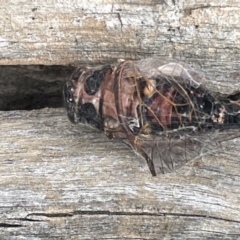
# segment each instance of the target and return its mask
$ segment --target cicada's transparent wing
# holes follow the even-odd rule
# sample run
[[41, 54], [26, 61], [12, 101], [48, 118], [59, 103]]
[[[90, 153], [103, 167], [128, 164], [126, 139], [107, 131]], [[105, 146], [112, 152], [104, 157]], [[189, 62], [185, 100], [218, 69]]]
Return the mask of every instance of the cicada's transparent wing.
[[217, 96], [222, 95], [226, 97], [230, 95], [234, 95], [240, 91], [240, 81], [230, 81], [228, 78], [223, 81], [217, 81], [208, 76], [208, 80], [202, 70], [200, 71], [183, 62], [180, 62], [174, 59], [168, 58], [160, 58], [162, 59], [154, 58], [147, 58], [137, 62], [137, 65], [141, 71], [149, 77], [160, 72], [169, 76], [177, 76], [186, 77], [191, 79], [193, 86], [198, 86], [199, 84], [203, 87], [209, 90], [212, 94]]
[[185, 80], [191, 86], [195, 88], [197, 88], [202, 84], [203, 84], [207, 81], [204, 74], [201, 72], [193, 68], [189, 65], [185, 63], [176, 61], [176, 60], [166, 58], [162, 59], [148, 58], [137, 62], [137, 65], [142, 72], [148, 77], [152, 77], [156, 75], [163, 74], [167, 76], [175, 77], [179, 77]]
[[163, 133], [158, 136], [145, 136], [143, 135], [136, 137], [135, 142], [136, 143], [135, 147], [138, 152], [145, 158], [148, 164], [150, 170], [153, 176], [170, 172], [174, 172], [188, 162], [195, 159], [199, 159], [204, 156], [212, 154], [216, 155], [222, 153], [226, 151], [232, 152], [232, 148], [236, 151], [237, 148], [240, 149], [240, 147], [236, 146], [232, 141], [230, 144], [230, 140], [240, 138], [240, 133], [235, 129], [227, 131], [213, 131], [198, 133], [200, 132], [184, 133], [179, 131], [177, 135], [177, 132], [168, 134]]
[[192, 138], [188, 136], [170, 136], [172, 137], [162, 135], [158, 137], [154, 137], [151, 139], [147, 139], [142, 136], [138, 139], [137, 144], [139, 153], [145, 158], [148, 164], [150, 170], [153, 176], [160, 174], [168, 173], [170, 172], [174, 172], [189, 161], [194, 159], [207, 151], [211, 151], [211, 148], [206, 149], [206, 145], [201, 143], [196, 139]]

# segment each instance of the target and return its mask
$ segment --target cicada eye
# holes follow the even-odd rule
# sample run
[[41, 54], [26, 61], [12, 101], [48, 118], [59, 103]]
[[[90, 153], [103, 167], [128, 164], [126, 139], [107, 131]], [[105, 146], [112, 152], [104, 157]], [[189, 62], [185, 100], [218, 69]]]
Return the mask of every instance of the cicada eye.
[[98, 81], [97, 80], [97, 75], [96, 71], [93, 75], [88, 77], [87, 79], [84, 88], [85, 86], [85, 92], [89, 95], [94, 95], [98, 90], [100, 85]]
[[79, 115], [79, 121], [83, 123], [87, 123], [86, 122], [98, 128], [100, 128], [100, 122], [101, 124], [100, 117], [99, 115], [98, 115], [94, 106], [92, 103], [86, 103], [84, 104], [80, 103], [79, 108], [78, 117]]
[[101, 124], [100, 117], [97, 113], [97, 112], [93, 104], [91, 103], [86, 103], [81, 105], [81, 109], [79, 113], [80, 117], [84, 118], [86, 121], [88, 123], [98, 128], [101, 128]]
[[101, 85], [105, 79], [105, 77], [108, 71], [112, 72], [112, 69], [110, 65], [108, 65], [99, 70], [94, 70], [86, 80], [84, 87], [85, 88], [85, 92], [89, 95], [95, 95], [99, 89]]
[[92, 103], [86, 103], [82, 105], [82, 110], [84, 114], [84, 117], [88, 120], [92, 119], [92, 118], [96, 117], [97, 114], [95, 109]]

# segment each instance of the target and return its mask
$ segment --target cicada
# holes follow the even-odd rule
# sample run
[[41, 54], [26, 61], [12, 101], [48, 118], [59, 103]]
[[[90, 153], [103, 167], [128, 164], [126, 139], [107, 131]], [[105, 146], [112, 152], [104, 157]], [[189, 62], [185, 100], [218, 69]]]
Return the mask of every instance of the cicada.
[[207, 87], [208, 82], [202, 73], [186, 64], [171, 60], [166, 62], [152, 58], [134, 62], [122, 60], [116, 64], [102, 66], [95, 68], [77, 68], [64, 86], [63, 97], [69, 119], [74, 123], [80, 122], [90, 124], [101, 130], [111, 139], [120, 139], [135, 150], [145, 158], [153, 176], [162, 173], [172, 172], [179, 168], [188, 161], [221, 148], [221, 143], [227, 139], [239, 137], [240, 110], [239, 93], [228, 95], [215, 92]]

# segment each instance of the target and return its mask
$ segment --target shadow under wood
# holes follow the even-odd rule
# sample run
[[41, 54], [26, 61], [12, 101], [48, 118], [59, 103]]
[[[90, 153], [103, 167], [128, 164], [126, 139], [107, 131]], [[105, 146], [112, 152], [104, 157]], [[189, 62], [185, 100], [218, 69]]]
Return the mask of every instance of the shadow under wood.
[[46, 107], [52, 107], [54, 108], [62, 106], [62, 90], [64, 83], [71, 75], [75, 68], [70, 66], [60, 66], [54, 65], [50, 66], [38, 65], [16, 65], [12, 66], [0, 66], [0, 110], [24, 110], [38, 109]]

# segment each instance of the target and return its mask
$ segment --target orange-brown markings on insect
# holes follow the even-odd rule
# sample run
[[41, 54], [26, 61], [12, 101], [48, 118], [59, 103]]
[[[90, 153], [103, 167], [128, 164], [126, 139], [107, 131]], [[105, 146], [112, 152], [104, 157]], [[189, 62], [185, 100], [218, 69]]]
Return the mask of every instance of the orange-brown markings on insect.
[[[154, 100], [150, 106], [149, 104], [149, 106], [153, 112], [157, 115], [157, 117], [160, 121], [162, 126], [165, 128], [171, 124], [172, 112], [172, 103], [171, 103], [173, 99], [172, 95], [174, 91], [173, 87], [172, 89], [171, 87], [168, 92], [165, 94], [165, 98], [162, 98], [161, 95], [158, 95]], [[167, 101], [168, 100], [170, 101]]]
[[120, 126], [120, 124], [118, 120], [118, 116], [116, 108], [115, 98], [113, 84], [113, 80], [115, 72], [114, 70], [110, 73], [112, 74], [108, 73], [107, 74], [105, 77], [105, 79], [101, 87], [102, 95], [103, 106], [102, 113], [102, 117], [104, 121], [104, 127], [110, 129], [115, 130], [119, 128]]
[[[194, 109], [194, 105], [187, 93], [182, 86], [175, 82], [179, 88], [178, 92], [188, 100], [188, 102], [183, 104], [178, 104], [174, 102], [175, 97], [177, 93], [177, 89], [173, 88], [168, 92], [164, 94], [159, 90], [156, 87], [156, 83], [150, 79], [146, 79], [147, 83], [145, 88], [144, 89], [144, 95], [149, 98], [155, 93], [159, 94], [158, 95], [154, 100], [152, 104], [150, 105], [144, 104], [144, 105], [148, 110], [151, 116], [154, 117], [155, 122], [157, 122], [164, 129], [166, 129], [169, 124], [170, 126], [172, 117], [174, 116], [178, 117], [181, 125], [182, 123], [182, 114], [178, 113], [177, 108], [178, 107], [182, 106], [191, 105], [191, 109], [193, 109], [184, 117], [188, 117], [190, 121], [192, 121], [192, 117], [194, 112], [196, 119], [197, 115]], [[178, 114], [173, 113], [173, 108], [175, 108], [175, 112]], [[175, 81], [174, 79], [171, 80]]]
[[[189, 121], [192, 122], [193, 118], [194, 115], [197, 120], [198, 118], [198, 116], [195, 110], [194, 104], [189, 96], [189, 95], [183, 87], [172, 77], [171, 80], [173, 82], [175, 82], [176, 86], [176, 90], [179, 93], [186, 99], [187, 103], [183, 104], [176, 104], [174, 101], [172, 104], [175, 109], [176, 113], [181, 125], [183, 124], [182, 121], [182, 115], [179, 113], [178, 112], [177, 107], [184, 106], [188, 105], [191, 106], [191, 111], [185, 116], [188, 117]], [[171, 83], [170, 80], [169, 82]], [[177, 89], [178, 88], [180, 89]]]
[[138, 119], [137, 111], [137, 107], [139, 104], [139, 97], [136, 97], [134, 93], [135, 93], [136, 89], [136, 84], [137, 84], [135, 79], [136, 75], [135, 71], [134, 66], [131, 62], [126, 62], [122, 68], [121, 68], [118, 81], [119, 87], [119, 96], [121, 96], [121, 101], [119, 101], [121, 105], [122, 113], [121, 112], [121, 117], [130, 115], [130, 117], [134, 119]]
[[[129, 111], [133, 116], [133, 117], [137, 118], [137, 112], [136, 110], [139, 103], [138, 99], [131, 97], [134, 95], [135, 89], [134, 77], [134, 73], [131, 67], [135, 65], [130, 61], [125, 61], [116, 71], [114, 81], [117, 81], [115, 86], [117, 87], [117, 101], [116, 108], [119, 113], [118, 118], [126, 137], [131, 145], [134, 146], [134, 141], [135, 137], [133, 133], [131, 132], [127, 122], [126, 116], [128, 116]], [[131, 110], [135, 111], [134, 112], [133, 114]]]
[[156, 80], [154, 79], [146, 79], [146, 85], [143, 91], [144, 95], [149, 98], [153, 96], [152, 95], [155, 93], [156, 87]]
[[122, 81], [121, 88], [123, 113], [125, 117], [126, 116], [129, 115], [126, 113], [130, 113], [130, 114], [133, 119], [138, 119], [137, 108], [137, 107], [139, 104], [139, 96], [135, 96], [134, 92], [135, 93], [137, 85], [136, 76], [137, 78], [137, 72], [134, 65], [132, 63], [131, 70], [126, 67], [128, 69], [124, 69], [123, 71], [123, 75], [121, 78], [121, 83]]

